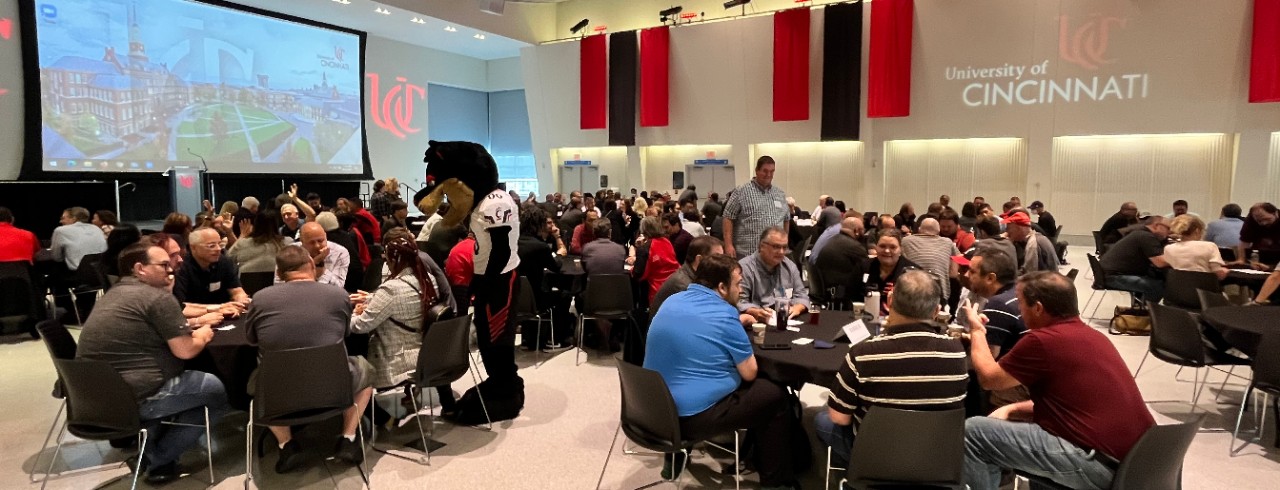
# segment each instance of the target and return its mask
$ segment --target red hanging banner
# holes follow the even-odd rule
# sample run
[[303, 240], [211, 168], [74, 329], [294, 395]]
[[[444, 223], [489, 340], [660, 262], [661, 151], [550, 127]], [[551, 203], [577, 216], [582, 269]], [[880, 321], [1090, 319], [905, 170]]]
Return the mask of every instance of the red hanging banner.
[[640, 126], [645, 127], [660, 127], [669, 125], [669, 69], [670, 47], [669, 26], [662, 26], [641, 31], [640, 42]]
[[868, 89], [867, 112], [870, 118], [909, 116], [910, 110], [912, 36], [914, 5], [912, 0], [877, 0], [871, 4], [871, 25], [868, 70]]
[[1280, 102], [1280, 0], [1254, 0], [1253, 9], [1253, 25], [1250, 72], [1249, 99], [1250, 103]]
[[605, 35], [592, 35], [581, 40], [580, 63], [580, 128], [585, 130], [606, 128], [608, 95], [607, 86], [607, 49]]
[[810, 8], [799, 8], [775, 13], [774, 18], [773, 75], [773, 121], [809, 120], [809, 72]]

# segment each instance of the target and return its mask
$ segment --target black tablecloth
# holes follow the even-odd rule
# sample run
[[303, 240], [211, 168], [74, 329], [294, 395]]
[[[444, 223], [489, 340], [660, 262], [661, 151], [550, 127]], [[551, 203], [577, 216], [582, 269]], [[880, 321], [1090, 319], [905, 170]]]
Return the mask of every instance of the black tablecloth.
[[1239, 269], [1229, 269], [1228, 276], [1221, 282], [1224, 284], [1231, 284], [1245, 286], [1255, 291], [1259, 290], [1269, 275], [1270, 274], [1254, 274], [1243, 272]]
[[585, 289], [586, 274], [580, 262], [575, 261], [575, 259], [580, 260], [580, 257], [572, 256], [558, 256], [556, 260], [560, 264], [560, 269], [559, 273], [548, 272], [544, 277], [549, 286], [569, 294], [577, 294], [581, 292]]
[[[798, 326], [801, 332], [767, 330], [765, 343], [788, 343], [799, 338], [808, 338], [835, 343], [835, 347], [827, 349], [816, 349], [812, 343], [805, 345], [791, 344], [790, 350], [765, 350], [756, 345], [755, 352], [761, 376], [792, 387], [810, 383], [830, 388], [834, 385], [836, 376], [850, 347], [848, 339], [833, 341], [843, 326], [853, 321], [853, 313], [848, 311], [822, 311], [817, 325], [808, 323]], [[810, 314], [802, 314], [798, 319], [808, 322]], [[867, 324], [873, 335], [876, 331], [876, 325]]]
[[1263, 333], [1280, 334], [1280, 307], [1272, 306], [1227, 306], [1208, 309], [1201, 314], [1201, 318], [1205, 323], [1219, 331], [1227, 342], [1250, 357], [1256, 356]]
[[243, 317], [225, 323], [219, 327], [236, 326], [229, 330], [215, 330], [214, 338], [197, 357], [187, 362], [187, 368], [213, 374], [223, 382], [231, 407], [241, 410], [248, 410], [250, 398], [246, 392], [249, 379], [258, 364], [258, 348], [248, 344]]

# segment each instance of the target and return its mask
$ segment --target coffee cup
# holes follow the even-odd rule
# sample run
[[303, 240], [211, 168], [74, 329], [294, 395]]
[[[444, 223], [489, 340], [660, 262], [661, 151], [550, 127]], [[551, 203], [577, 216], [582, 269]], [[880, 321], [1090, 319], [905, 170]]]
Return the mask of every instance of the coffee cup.
[[860, 317], [865, 310], [865, 303], [861, 302], [853, 302], [852, 306], [855, 317]]
[[753, 323], [752, 326], [752, 342], [758, 344], [762, 344], [765, 334], [767, 328], [766, 324], [762, 323]]
[[935, 321], [944, 325], [949, 324], [951, 319], [951, 314], [947, 312], [939, 312], [935, 318]]

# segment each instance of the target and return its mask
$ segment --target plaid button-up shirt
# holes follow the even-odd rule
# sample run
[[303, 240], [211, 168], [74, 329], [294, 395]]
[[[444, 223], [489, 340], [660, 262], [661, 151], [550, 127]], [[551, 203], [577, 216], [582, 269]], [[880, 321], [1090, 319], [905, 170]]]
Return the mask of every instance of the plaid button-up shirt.
[[772, 185], [766, 188], [757, 185], [753, 179], [735, 189], [724, 209], [722, 216], [733, 221], [733, 245], [740, 256], [752, 254], [757, 251], [760, 236], [768, 227], [785, 225], [790, 214], [785, 194], [778, 186]]

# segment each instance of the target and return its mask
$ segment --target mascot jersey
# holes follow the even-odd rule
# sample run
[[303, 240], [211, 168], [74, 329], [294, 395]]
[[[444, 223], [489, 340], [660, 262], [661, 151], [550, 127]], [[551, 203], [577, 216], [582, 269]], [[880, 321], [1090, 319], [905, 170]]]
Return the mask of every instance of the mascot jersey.
[[502, 270], [504, 274], [516, 269], [520, 262], [517, 252], [518, 248], [519, 228], [518, 219], [519, 207], [507, 192], [496, 188], [484, 197], [471, 215], [471, 230], [475, 233], [476, 241], [474, 263], [474, 272], [479, 275], [485, 275], [493, 248], [492, 239], [487, 229], [506, 226], [512, 228], [507, 235], [509, 243], [510, 257]]

